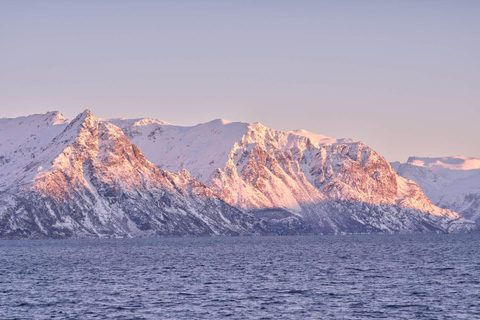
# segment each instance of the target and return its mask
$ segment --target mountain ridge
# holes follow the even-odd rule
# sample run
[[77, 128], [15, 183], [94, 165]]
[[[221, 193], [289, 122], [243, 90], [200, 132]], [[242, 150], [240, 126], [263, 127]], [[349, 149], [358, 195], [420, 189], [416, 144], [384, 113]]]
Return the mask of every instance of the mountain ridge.
[[[385, 159], [363, 143], [348, 139], [335, 139], [302, 131], [281, 131], [268, 128], [260, 124], [240, 123], [217, 120], [190, 127], [182, 127], [151, 119], [98, 119], [87, 109], [69, 122], [58, 112], [4, 120], [0, 132], [4, 138], [0, 142], [0, 197], [0, 238], [57, 237], [88, 237], [181, 235], [300, 234], [386, 232], [448, 232], [473, 230], [475, 226], [452, 211], [435, 207], [417, 185], [398, 176]], [[20, 139], [7, 139], [8, 132], [23, 132]], [[10, 155], [14, 149], [20, 157]]]

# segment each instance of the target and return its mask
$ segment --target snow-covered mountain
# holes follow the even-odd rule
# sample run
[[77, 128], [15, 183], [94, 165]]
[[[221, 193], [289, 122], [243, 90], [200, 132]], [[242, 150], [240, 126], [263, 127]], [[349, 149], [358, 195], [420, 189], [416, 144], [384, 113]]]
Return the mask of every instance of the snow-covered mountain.
[[428, 157], [410, 157], [406, 163], [392, 163], [392, 165], [402, 177], [411, 179], [418, 183], [427, 195], [437, 206], [450, 209], [458, 213], [467, 218], [480, 222], [480, 158], [455, 156], [451, 157], [434, 158]]
[[257, 124], [217, 120], [191, 127], [177, 126], [157, 120], [98, 119], [86, 110], [70, 122], [57, 112], [18, 118], [0, 120], [0, 238], [141, 236], [172, 235], [300, 234], [378, 232], [442, 232], [471, 231], [475, 225], [449, 210], [435, 207], [413, 181], [400, 177], [385, 159], [363, 143], [347, 139], [335, 139], [302, 131], [279, 131]]
[[254, 218], [226, 204], [214, 196], [208, 188], [184, 175], [171, 173], [159, 169], [145, 158], [140, 150], [128, 140], [120, 129], [108, 123], [102, 123], [87, 110], [70, 122], [65, 120], [57, 113], [50, 113], [23, 118], [1, 120], [0, 126], [0, 150], [4, 160], [1, 168], [0, 193], [0, 238], [53, 237], [89, 237], [128, 236], [237, 234], [253, 232], [257, 229]]
[[[289, 216], [309, 221], [309, 227], [328, 232], [358, 232], [371, 230], [402, 231], [414, 229], [420, 232], [418, 220], [440, 217], [458, 218], [457, 214], [448, 210], [443, 210], [433, 205], [416, 184], [397, 175], [385, 159], [363, 143], [348, 139], [336, 139], [303, 131], [281, 131], [268, 128], [258, 123], [231, 122], [220, 119], [190, 127], [177, 126], [153, 119], [138, 119], [134, 120], [114, 119], [108, 121], [121, 128], [129, 139], [143, 151], [147, 158], [160, 168], [174, 172], [186, 169], [192, 177], [205, 184], [220, 198], [231, 205], [258, 216], [278, 217]], [[409, 210], [416, 213], [405, 214]], [[360, 205], [368, 208], [358, 209]], [[359, 229], [351, 230], [356, 225]]]

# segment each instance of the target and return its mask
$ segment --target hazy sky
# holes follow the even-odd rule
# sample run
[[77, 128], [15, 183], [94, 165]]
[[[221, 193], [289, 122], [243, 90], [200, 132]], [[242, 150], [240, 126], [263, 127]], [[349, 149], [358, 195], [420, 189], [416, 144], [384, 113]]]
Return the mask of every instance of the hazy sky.
[[460, 155], [480, 157], [480, 1], [199, 1], [86, 1], [46, 1], [0, 0], [0, 116], [13, 117], [57, 109], [70, 119], [88, 107], [97, 117], [151, 117], [182, 125], [191, 125], [219, 118], [235, 121], [260, 122], [269, 127], [286, 130], [302, 129], [338, 138], [348, 137], [365, 142], [390, 160], [406, 161], [409, 155], [441, 156]]

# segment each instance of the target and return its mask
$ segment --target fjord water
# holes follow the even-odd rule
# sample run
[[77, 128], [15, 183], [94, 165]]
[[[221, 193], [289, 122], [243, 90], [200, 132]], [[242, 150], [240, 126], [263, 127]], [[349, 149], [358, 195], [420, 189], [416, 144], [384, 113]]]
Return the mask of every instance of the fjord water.
[[2, 319], [295, 319], [480, 319], [480, 265], [479, 234], [431, 235], [363, 235], [284, 237], [230, 237], [131, 239], [64, 240], [0, 241], [0, 314]]

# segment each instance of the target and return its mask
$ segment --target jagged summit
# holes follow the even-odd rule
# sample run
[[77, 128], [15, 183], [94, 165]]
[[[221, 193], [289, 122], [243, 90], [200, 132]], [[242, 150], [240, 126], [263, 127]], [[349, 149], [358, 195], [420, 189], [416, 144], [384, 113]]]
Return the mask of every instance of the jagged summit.
[[[130, 142], [121, 129], [111, 123], [99, 121], [89, 110], [85, 110], [69, 123], [62, 126], [51, 125], [56, 134], [51, 136], [36, 147], [32, 157], [8, 160], [1, 166], [0, 195], [0, 238], [10, 237], [73, 237], [138, 236], [171, 235], [199, 235], [253, 233], [256, 229], [250, 215], [244, 214], [215, 197], [205, 186], [183, 175], [179, 175], [161, 170], [145, 158], [141, 150]], [[18, 142], [16, 149], [32, 151], [31, 146]]]
[[54, 111], [50, 114], [52, 114], [53, 125], [58, 125], [63, 124], [68, 122], [69, 120], [64, 117], [59, 111]]
[[[243, 122], [231, 122], [219, 119], [191, 127], [165, 126], [158, 124], [153, 127], [133, 126], [127, 122], [116, 122], [131, 140], [142, 149], [147, 158], [161, 168], [174, 172], [186, 170], [195, 178], [213, 189], [220, 198], [232, 205], [247, 209], [272, 208], [281, 208], [298, 211], [306, 204], [324, 201], [330, 199], [342, 201], [356, 199], [374, 204], [402, 205], [417, 208], [419, 203], [423, 203], [420, 207], [438, 215], [451, 214], [434, 207], [417, 187], [397, 177], [395, 172], [385, 160], [362, 142], [349, 139], [335, 139], [303, 130], [291, 131], [283, 131], [268, 128], [262, 125]], [[382, 168], [382, 170], [365, 171], [369, 166]], [[415, 199], [409, 196], [412, 192], [417, 194]]]
[[95, 117], [89, 109], [85, 109], [82, 113], [78, 114], [71, 122], [72, 126], [75, 123], [86, 123], [86, 126], [91, 125], [93, 122], [98, 121], [99, 121], [99, 119]]
[[88, 109], [85, 109], [84, 111], [79, 114], [78, 114], [76, 118], [86, 118], [90, 116], [93, 116], [92, 112]]

